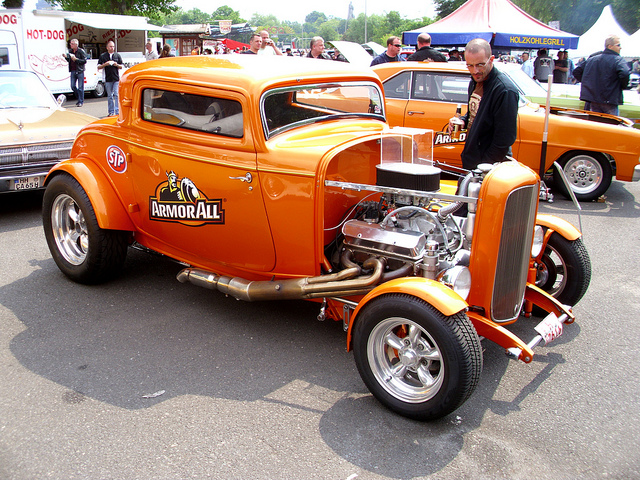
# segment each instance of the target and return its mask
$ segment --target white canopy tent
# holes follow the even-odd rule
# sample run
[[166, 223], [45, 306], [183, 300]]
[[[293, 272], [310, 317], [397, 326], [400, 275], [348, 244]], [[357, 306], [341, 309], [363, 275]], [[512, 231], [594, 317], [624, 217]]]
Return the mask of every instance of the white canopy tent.
[[621, 55], [625, 57], [633, 57], [640, 56], [640, 41], [633, 42], [630, 35], [619, 25], [614, 16], [610, 4], [604, 7], [600, 16], [593, 26], [588, 30], [579, 38], [578, 47], [576, 51], [571, 53], [571, 57], [587, 57], [593, 53], [604, 50], [604, 43], [607, 36], [614, 34], [620, 37], [622, 46]]

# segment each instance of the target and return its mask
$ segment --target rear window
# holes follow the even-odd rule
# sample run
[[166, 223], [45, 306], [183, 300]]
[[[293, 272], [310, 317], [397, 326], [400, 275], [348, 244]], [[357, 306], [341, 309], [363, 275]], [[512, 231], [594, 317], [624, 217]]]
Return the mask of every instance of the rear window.
[[237, 138], [243, 138], [243, 114], [240, 102], [233, 100], [159, 89], [144, 89], [143, 94], [143, 120], [155, 123], [204, 132], [215, 135]]

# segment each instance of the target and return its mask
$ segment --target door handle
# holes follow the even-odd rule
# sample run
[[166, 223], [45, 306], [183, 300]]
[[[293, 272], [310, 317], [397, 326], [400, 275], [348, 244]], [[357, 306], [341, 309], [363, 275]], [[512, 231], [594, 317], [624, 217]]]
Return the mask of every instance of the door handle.
[[425, 112], [423, 111], [410, 111], [409, 110], [408, 115], [424, 115]]
[[251, 183], [252, 181], [252, 177], [251, 173], [247, 172], [244, 176], [234, 177], [228, 177], [231, 179], [235, 179], [239, 180], [243, 182]]

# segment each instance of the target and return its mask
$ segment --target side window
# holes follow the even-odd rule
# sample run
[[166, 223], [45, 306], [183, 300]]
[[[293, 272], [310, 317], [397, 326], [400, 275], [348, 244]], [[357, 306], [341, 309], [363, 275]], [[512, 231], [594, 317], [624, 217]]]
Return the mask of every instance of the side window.
[[9, 53], [8, 48], [4, 47], [0, 47], [0, 66], [7, 65], [10, 63], [9, 60]]
[[236, 138], [243, 138], [243, 117], [241, 104], [234, 100], [218, 98], [158, 89], [144, 89], [143, 94], [143, 120], [156, 123], [205, 132], [218, 135]]
[[466, 103], [468, 99], [468, 88], [471, 77], [464, 75], [456, 75], [436, 74], [424, 72], [417, 72], [412, 91], [412, 98], [417, 99], [458, 103]]
[[404, 72], [387, 80], [387, 81], [383, 84], [386, 98], [405, 99], [409, 99], [409, 91], [411, 76], [411, 72]]

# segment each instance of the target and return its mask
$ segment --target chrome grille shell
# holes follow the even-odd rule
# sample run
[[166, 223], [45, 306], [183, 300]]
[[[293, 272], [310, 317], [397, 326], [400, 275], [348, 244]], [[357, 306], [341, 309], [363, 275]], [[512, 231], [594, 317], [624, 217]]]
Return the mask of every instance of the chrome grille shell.
[[528, 185], [514, 190], [510, 193], [504, 209], [502, 231], [499, 246], [491, 308], [491, 319], [497, 322], [510, 321], [518, 317], [523, 303], [533, 238], [537, 206], [538, 190], [535, 185]]

